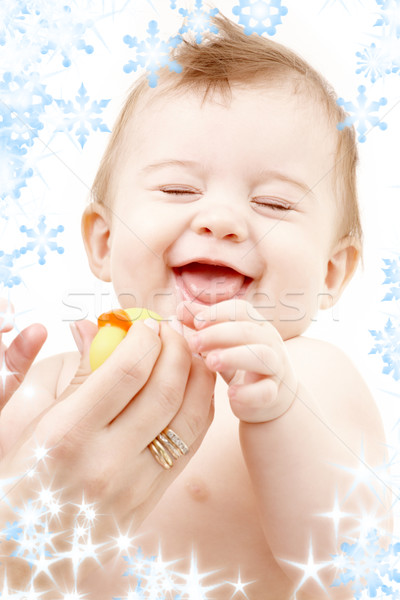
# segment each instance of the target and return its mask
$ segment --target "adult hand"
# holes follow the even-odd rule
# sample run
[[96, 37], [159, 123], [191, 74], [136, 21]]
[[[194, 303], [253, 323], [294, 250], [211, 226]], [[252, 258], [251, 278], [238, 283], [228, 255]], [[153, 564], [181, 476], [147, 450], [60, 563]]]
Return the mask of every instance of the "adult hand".
[[[186, 465], [200, 444], [213, 417], [213, 395], [215, 376], [204, 364], [202, 359], [193, 357], [185, 339], [163, 322], [159, 335], [139, 320], [108, 360], [68, 396], [61, 399], [43, 414], [3, 460], [0, 478], [4, 479], [28, 472], [40, 447], [47, 455], [35, 465], [36, 477], [23, 477], [8, 487], [8, 502], [14, 506], [31, 499], [40, 488], [60, 490], [63, 507], [59, 522], [54, 517], [48, 529], [67, 532], [73, 521], [77, 505], [83, 502], [92, 503], [99, 517], [92, 532], [92, 542], [97, 543], [108, 542], [119, 531], [128, 530], [132, 533], [149, 513], [167, 488]], [[178, 458], [170, 470], [166, 470], [157, 463], [147, 447], [166, 426], [172, 428], [190, 448], [189, 453]], [[61, 569], [59, 577], [68, 581], [64, 560], [54, 566], [54, 573]], [[59, 547], [66, 551], [68, 532], [61, 540]], [[7, 565], [7, 573], [13, 565]], [[71, 568], [70, 581], [74, 577]]]
[[4, 379], [0, 383], [0, 411], [21, 384], [26, 374], [44, 343], [47, 337], [47, 331], [42, 325], [38, 324], [30, 325], [17, 335], [8, 348], [5, 345], [2, 341], [2, 334], [11, 331], [14, 326], [14, 311], [13, 306], [6, 300], [0, 297], [0, 369], [4, 375]]

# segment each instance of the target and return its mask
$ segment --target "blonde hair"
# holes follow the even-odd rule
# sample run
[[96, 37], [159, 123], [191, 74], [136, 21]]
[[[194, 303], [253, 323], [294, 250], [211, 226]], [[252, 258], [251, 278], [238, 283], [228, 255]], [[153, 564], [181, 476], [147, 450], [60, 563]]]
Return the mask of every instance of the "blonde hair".
[[[350, 237], [361, 252], [363, 237], [357, 197], [356, 170], [358, 159], [355, 129], [351, 127], [339, 132], [335, 126], [346, 119], [346, 113], [337, 103], [337, 96], [329, 83], [301, 57], [285, 46], [256, 34], [247, 36], [241, 27], [220, 14], [211, 20], [218, 29], [218, 34], [207, 34], [200, 45], [188, 36], [171, 53], [171, 58], [181, 65], [182, 70], [180, 74], [171, 73], [167, 67], [159, 70], [161, 84], [166, 84], [168, 91], [192, 90], [203, 93], [203, 102], [216, 91], [229, 100], [231, 96], [231, 84], [264, 84], [269, 81], [291, 83], [296, 93], [305, 91], [311, 100], [317, 101], [322, 107], [337, 137], [333, 174], [335, 192], [340, 211], [339, 238]], [[114, 163], [117, 158], [124, 130], [141, 98], [150, 94], [157, 94], [157, 89], [150, 89], [145, 74], [135, 82], [118, 117], [92, 187], [92, 200], [107, 204]], [[166, 93], [163, 85], [162, 93]]]

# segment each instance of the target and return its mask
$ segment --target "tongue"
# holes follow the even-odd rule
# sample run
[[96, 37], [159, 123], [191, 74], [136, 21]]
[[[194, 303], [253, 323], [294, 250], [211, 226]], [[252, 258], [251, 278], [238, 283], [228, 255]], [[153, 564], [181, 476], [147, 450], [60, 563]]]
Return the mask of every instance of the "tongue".
[[244, 282], [244, 275], [241, 274], [227, 267], [196, 263], [191, 263], [181, 268], [180, 272], [184, 285], [193, 297], [205, 303], [212, 304], [226, 300], [231, 298], [237, 294], [241, 288]]

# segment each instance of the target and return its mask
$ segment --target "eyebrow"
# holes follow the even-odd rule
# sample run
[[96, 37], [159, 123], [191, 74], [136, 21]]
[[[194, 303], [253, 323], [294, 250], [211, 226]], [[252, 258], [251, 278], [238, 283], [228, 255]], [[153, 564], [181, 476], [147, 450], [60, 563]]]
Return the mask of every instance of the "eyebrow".
[[198, 163], [193, 161], [172, 159], [163, 160], [155, 163], [150, 164], [142, 168], [139, 172], [140, 175], [149, 173], [155, 170], [167, 167], [174, 166], [179, 166], [188, 168], [192, 168], [199, 167]]

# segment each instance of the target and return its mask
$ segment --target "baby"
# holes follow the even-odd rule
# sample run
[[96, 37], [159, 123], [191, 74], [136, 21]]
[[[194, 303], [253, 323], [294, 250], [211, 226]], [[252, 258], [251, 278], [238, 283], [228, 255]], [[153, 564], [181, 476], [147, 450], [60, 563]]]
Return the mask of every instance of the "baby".
[[[371, 470], [384, 463], [384, 437], [379, 413], [364, 382], [346, 356], [331, 344], [302, 336], [317, 312], [336, 303], [357, 267], [362, 243], [355, 180], [357, 153], [353, 130], [337, 131], [336, 124], [345, 118], [330, 87], [318, 73], [292, 51], [263, 37], [245, 35], [240, 28], [221, 16], [214, 20], [220, 32], [199, 45], [187, 41], [177, 48], [175, 59], [183, 67], [180, 75], [162, 69], [158, 86], [152, 90], [144, 77], [138, 80], [118, 119], [93, 186], [93, 201], [83, 215], [83, 234], [92, 272], [101, 279], [112, 282], [122, 309], [141, 305], [165, 317], [176, 314], [183, 338], [182, 353], [174, 357], [177, 378], [183, 358], [204, 361], [208, 371], [218, 374], [215, 386], [215, 412], [211, 426], [194, 455], [134, 534], [145, 556], [159, 554], [183, 573], [194, 555], [212, 599], [246, 597], [252, 600], [278, 600], [353, 597], [347, 586], [330, 587], [337, 575], [331, 557], [340, 552], [341, 542], [359, 538], [362, 516], [385, 517], [388, 500]], [[25, 383], [44, 387], [48, 406], [59, 396], [77, 371], [79, 354], [57, 356], [31, 369]], [[126, 563], [111, 561], [85, 583], [90, 598], [110, 598], [120, 587]], [[75, 336], [81, 352], [87, 353], [85, 324], [75, 323]], [[371, 475], [366, 484], [356, 477], [361, 468]], [[178, 395], [178, 385], [165, 385], [171, 396]], [[173, 431], [190, 446], [176, 422]], [[241, 594], [233, 585], [239, 581], [246, 583]], [[187, 457], [174, 458], [172, 471]], [[151, 456], [156, 469], [163, 474], [165, 469]], [[204, 388], [204, 403], [209, 402], [208, 383]], [[333, 514], [340, 508], [342, 518], [336, 521]], [[169, 325], [163, 322], [160, 329], [166, 333]]]

